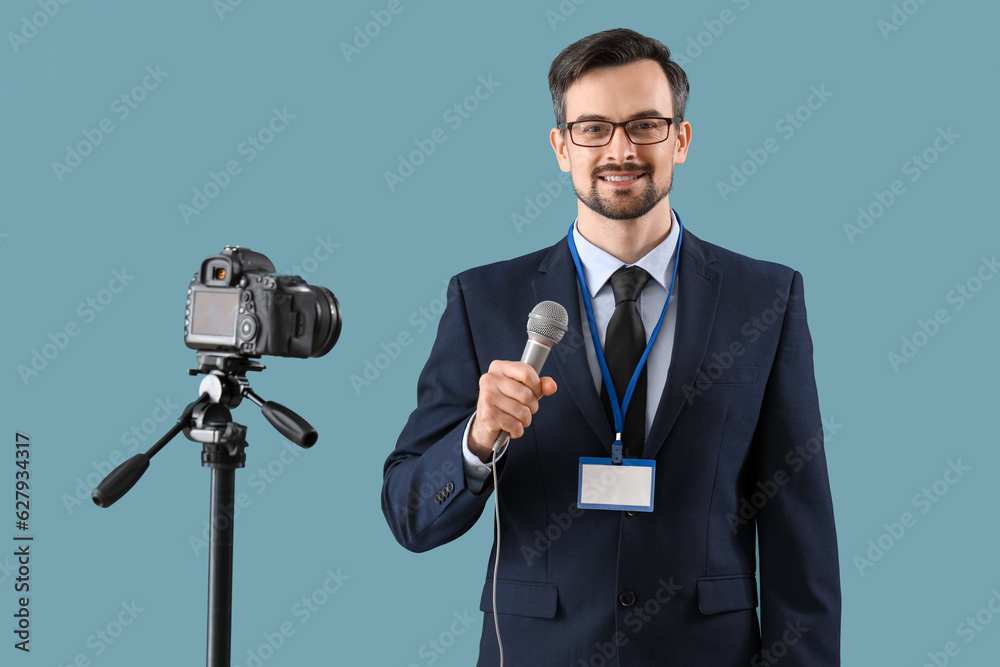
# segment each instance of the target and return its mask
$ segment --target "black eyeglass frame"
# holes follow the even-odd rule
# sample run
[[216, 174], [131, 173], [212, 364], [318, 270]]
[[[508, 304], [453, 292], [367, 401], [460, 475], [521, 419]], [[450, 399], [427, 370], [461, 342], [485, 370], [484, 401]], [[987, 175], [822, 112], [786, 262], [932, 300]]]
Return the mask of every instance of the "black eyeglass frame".
[[[621, 122], [615, 122], [599, 119], [591, 119], [559, 123], [556, 127], [561, 130], [569, 130], [569, 135], [573, 144], [582, 147], [601, 147], [609, 145], [613, 139], [616, 128], [621, 127], [625, 133], [627, 138], [632, 144], [639, 145], [653, 145], [664, 142], [669, 137], [670, 131], [670, 127], [675, 124], [682, 122], [683, 119], [679, 117], [643, 117]], [[667, 133], [662, 140], [650, 142], [638, 142], [633, 139], [629, 133], [626, 126], [631, 123], [637, 122], [643, 120], [662, 120], [667, 121]], [[606, 143], [600, 144], [581, 144], [575, 141], [572, 130], [574, 124], [598, 122], [612, 125], [612, 131]]]

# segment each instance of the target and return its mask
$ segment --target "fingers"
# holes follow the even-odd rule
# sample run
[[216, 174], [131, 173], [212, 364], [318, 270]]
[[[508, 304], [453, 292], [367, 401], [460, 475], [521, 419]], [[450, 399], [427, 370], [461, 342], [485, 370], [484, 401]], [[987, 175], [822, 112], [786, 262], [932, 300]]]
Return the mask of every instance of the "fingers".
[[494, 432], [505, 430], [514, 438], [522, 436], [524, 429], [531, 423], [531, 415], [538, 410], [538, 399], [542, 394], [539, 378], [531, 367], [520, 362], [493, 361], [488, 372], [481, 377], [479, 398], [477, 404], [477, 420], [482, 427], [490, 427]]
[[527, 364], [519, 361], [507, 361], [495, 360], [491, 364], [487, 373], [483, 377], [491, 376], [497, 379], [507, 379], [515, 381], [530, 390], [536, 399], [541, 396], [540, 381], [539, 377], [535, 370]]
[[476, 417], [470, 432], [470, 449], [474, 444], [491, 446], [500, 430], [506, 431], [512, 438], [521, 437], [539, 408], [539, 398], [550, 395], [556, 391], [556, 383], [550, 377], [540, 378], [531, 366], [522, 362], [498, 361], [492, 363], [488, 371], [480, 378]]

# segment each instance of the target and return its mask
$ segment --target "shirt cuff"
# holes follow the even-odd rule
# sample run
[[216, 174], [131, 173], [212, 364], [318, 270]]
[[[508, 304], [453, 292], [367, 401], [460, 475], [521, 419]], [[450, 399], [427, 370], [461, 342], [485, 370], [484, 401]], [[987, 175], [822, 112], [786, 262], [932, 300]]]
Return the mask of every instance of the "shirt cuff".
[[[469, 432], [476, 413], [474, 412], [467, 423], [462, 440], [463, 466], [466, 479], [466, 484], [470, 492], [475, 495], [480, 493], [486, 481], [492, 473], [492, 462], [484, 463], [469, 449], [468, 442]], [[496, 457], [498, 461], [506, 450], [506, 445], [498, 452]]]

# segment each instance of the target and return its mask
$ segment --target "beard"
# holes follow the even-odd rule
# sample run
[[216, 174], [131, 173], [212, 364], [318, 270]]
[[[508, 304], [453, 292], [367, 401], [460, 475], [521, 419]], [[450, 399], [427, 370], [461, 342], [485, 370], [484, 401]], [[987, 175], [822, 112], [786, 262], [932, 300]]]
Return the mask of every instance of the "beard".
[[[632, 163], [621, 166], [605, 166], [593, 171], [591, 188], [585, 193], [573, 186], [577, 197], [590, 209], [599, 215], [612, 220], [635, 220], [647, 214], [670, 193], [672, 186], [672, 169], [665, 187], [661, 190], [657, 190], [652, 165], [639, 163]], [[622, 190], [614, 192], [611, 197], [602, 197], [598, 191], [598, 182], [600, 174], [615, 171], [643, 171], [648, 181], [640, 193]]]

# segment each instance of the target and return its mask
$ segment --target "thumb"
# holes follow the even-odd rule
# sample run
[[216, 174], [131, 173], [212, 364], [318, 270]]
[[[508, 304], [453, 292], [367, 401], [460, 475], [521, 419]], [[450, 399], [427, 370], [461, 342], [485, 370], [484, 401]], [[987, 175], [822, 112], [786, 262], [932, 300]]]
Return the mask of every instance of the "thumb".
[[544, 377], [540, 379], [542, 395], [545, 396], [549, 396], [555, 393], [557, 389], [557, 385], [555, 381], [550, 377]]

